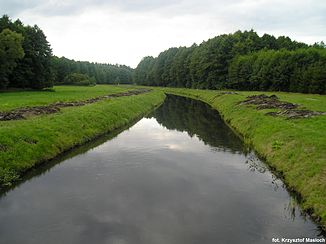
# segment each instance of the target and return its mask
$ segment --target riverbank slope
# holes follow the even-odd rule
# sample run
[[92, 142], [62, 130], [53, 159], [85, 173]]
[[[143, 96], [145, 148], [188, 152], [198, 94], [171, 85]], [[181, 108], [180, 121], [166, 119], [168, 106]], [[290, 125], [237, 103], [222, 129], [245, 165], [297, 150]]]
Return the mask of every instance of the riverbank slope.
[[[225, 121], [241, 135], [246, 143], [252, 145], [259, 155], [264, 158], [269, 165], [277, 171], [281, 173], [288, 188], [298, 193], [302, 199], [301, 204], [304, 210], [308, 212], [326, 228], [326, 115], [321, 115], [305, 118], [290, 119], [285, 116], [275, 116], [275, 112], [283, 111], [279, 109], [257, 109], [257, 106], [243, 103], [249, 96], [261, 94], [265, 94], [269, 96], [276, 95], [280, 101], [285, 101], [297, 105], [299, 110], [306, 110], [326, 112], [326, 96], [318, 95], [275, 92], [229, 92], [172, 88], [161, 88], [168, 94], [172, 94], [185, 96], [204, 101], [220, 112]], [[266, 115], [269, 111], [274, 116]]]
[[[26, 171], [41, 163], [51, 159], [72, 148], [94, 139], [99, 136], [126, 125], [132, 121], [144, 115], [163, 102], [165, 95], [160, 91], [152, 91], [141, 94], [116, 97], [111, 97], [88, 104], [80, 106], [64, 107], [54, 113], [48, 114], [33, 115], [24, 119], [5, 121], [0, 121], [0, 185], [9, 185], [13, 182], [18, 180]], [[65, 102], [76, 101], [97, 97], [100, 95], [116, 94], [136, 89], [136, 87], [128, 87], [100, 86], [97, 88], [88, 87], [90, 88], [59, 87], [59, 92], [55, 92], [48, 94], [41, 94], [30, 92], [5, 93], [0, 95], [8, 104], [0, 106], [6, 110], [22, 106], [26, 106], [23, 100], [28, 101], [28, 105], [41, 105], [65, 101]], [[79, 92], [81, 88], [84, 92]]]

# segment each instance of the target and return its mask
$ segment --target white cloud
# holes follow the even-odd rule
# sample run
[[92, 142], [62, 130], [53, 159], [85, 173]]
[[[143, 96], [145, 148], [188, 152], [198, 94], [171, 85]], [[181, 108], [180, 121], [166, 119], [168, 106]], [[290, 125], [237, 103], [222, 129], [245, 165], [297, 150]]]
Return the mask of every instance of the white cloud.
[[142, 57], [149, 55], [157, 56], [161, 51], [173, 46], [188, 46], [195, 42], [199, 43], [202, 41], [220, 34], [233, 32], [239, 29], [243, 30], [254, 28], [260, 35], [266, 32], [276, 35], [287, 35], [296, 40], [311, 43], [317, 41], [326, 40], [326, 2], [322, 0], [234, 0], [230, 1], [222, 0], [203, 0], [199, 1], [191, 0], [186, 1], [178, 0], [149, 0], [131, 1], [113, 0], [109, 1], [101, 0], [52, 0], [48, 1], [34, 0], [25, 1], [11, 0], [0, 0], [0, 9], [5, 13], [11, 14], [12, 18], [20, 18], [25, 23], [38, 25], [43, 29], [51, 44], [55, 55], [82, 60], [127, 64], [135, 67]]

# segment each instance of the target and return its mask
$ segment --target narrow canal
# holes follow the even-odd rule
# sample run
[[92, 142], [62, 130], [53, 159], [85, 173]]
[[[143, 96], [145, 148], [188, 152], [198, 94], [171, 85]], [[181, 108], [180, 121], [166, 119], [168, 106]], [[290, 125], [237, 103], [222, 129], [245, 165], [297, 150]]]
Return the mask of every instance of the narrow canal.
[[272, 238], [320, 237], [320, 230], [311, 220], [300, 213], [295, 201], [281, 183], [255, 155], [246, 148], [238, 137], [224, 123], [218, 113], [202, 102], [175, 96], [168, 96], [163, 105], [152, 113], [121, 133], [100, 141], [86, 150], [80, 150], [67, 155], [58, 162], [53, 162], [32, 174], [23, 182], [0, 196], [0, 243], [21, 244], [65, 243], [72, 244], [106, 243], [113, 244], [163, 244], [272, 243]]

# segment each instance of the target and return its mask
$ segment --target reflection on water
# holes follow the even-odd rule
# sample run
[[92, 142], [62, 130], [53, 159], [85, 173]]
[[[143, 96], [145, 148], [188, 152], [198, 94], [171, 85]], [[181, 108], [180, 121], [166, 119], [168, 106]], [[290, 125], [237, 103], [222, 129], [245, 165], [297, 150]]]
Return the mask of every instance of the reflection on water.
[[213, 150], [226, 150], [234, 152], [244, 151], [244, 145], [235, 134], [223, 121], [218, 113], [206, 104], [189, 98], [179, 97], [168, 95], [163, 105], [153, 112], [153, 115], [159, 123], [168, 129], [187, 132], [190, 137], [195, 135], [205, 143], [211, 146]]
[[295, 202], [284, 188], [281, 181], [275, 178], [253, 152], [246, 151], [241, 142], [223, 122], [217, 113], [202, 103], [184, 98], [169, 96], [163, 105], [154, 112], [150, 118], [144, 118], [127, 130], [107, 142], [105, 138], [86, 149], [82, 149], [81, 154], [67, 155], [60, 164], [52, 163], [50, 168], [45, 167], [46, 173], [42, 174], [34, 172], [37, 177], [29, 177], [28, 181], [19, 185], [0, 198], [0, 243], [130, 243], [134, 244], [231, 243], [271, 243], [271, 238], [280, 238], [317, 237], [320, 233], [316, 225], [300, 213]]
[[12, 185], [0, 190], [0, 197], [4, 197], [7, 193], [16, 188], [20, 185], [34, 178], [47, 173], [49, 171], [56, 165], [64, 161], [79, 155], [83, 154], [92, 149], [114, 138], [118, 135], [125, 130], [129, 129], [133, 125], [132, 121], [131, 124], [118, 129], [116, 129], [109, 133], [98, 137], [96, 140], [93, 140], [83, 145], [81, 145], [71, 150], [64, 153], [58, 157], [46, 163], [38, 165], [38, 168], [33, 168], [25, 174], [21, 180], [17, 182]]

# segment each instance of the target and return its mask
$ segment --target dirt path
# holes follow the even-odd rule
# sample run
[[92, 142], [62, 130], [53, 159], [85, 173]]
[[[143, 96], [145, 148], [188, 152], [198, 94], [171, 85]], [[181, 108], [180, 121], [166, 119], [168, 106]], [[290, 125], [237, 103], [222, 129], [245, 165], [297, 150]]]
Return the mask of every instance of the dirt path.
[[141, 88], [137, 89], [124, 92], [107, 95], [97, 97], [88, 99], [83, 101], [61, 102], [57, 102], [49, 105], [43, 106], [37, 106], [31, 107], [21, 108], [6, 112], [0, 112], [0, 121], [20, 120], [39, 115], [56, 113], [60, 111], [60, 108], [68, 107], [72, 107], [83, 106], [89, 104], [95, 103], [102, 100], [119, 97], [137, 95], [149, 92], [152, 89]]

